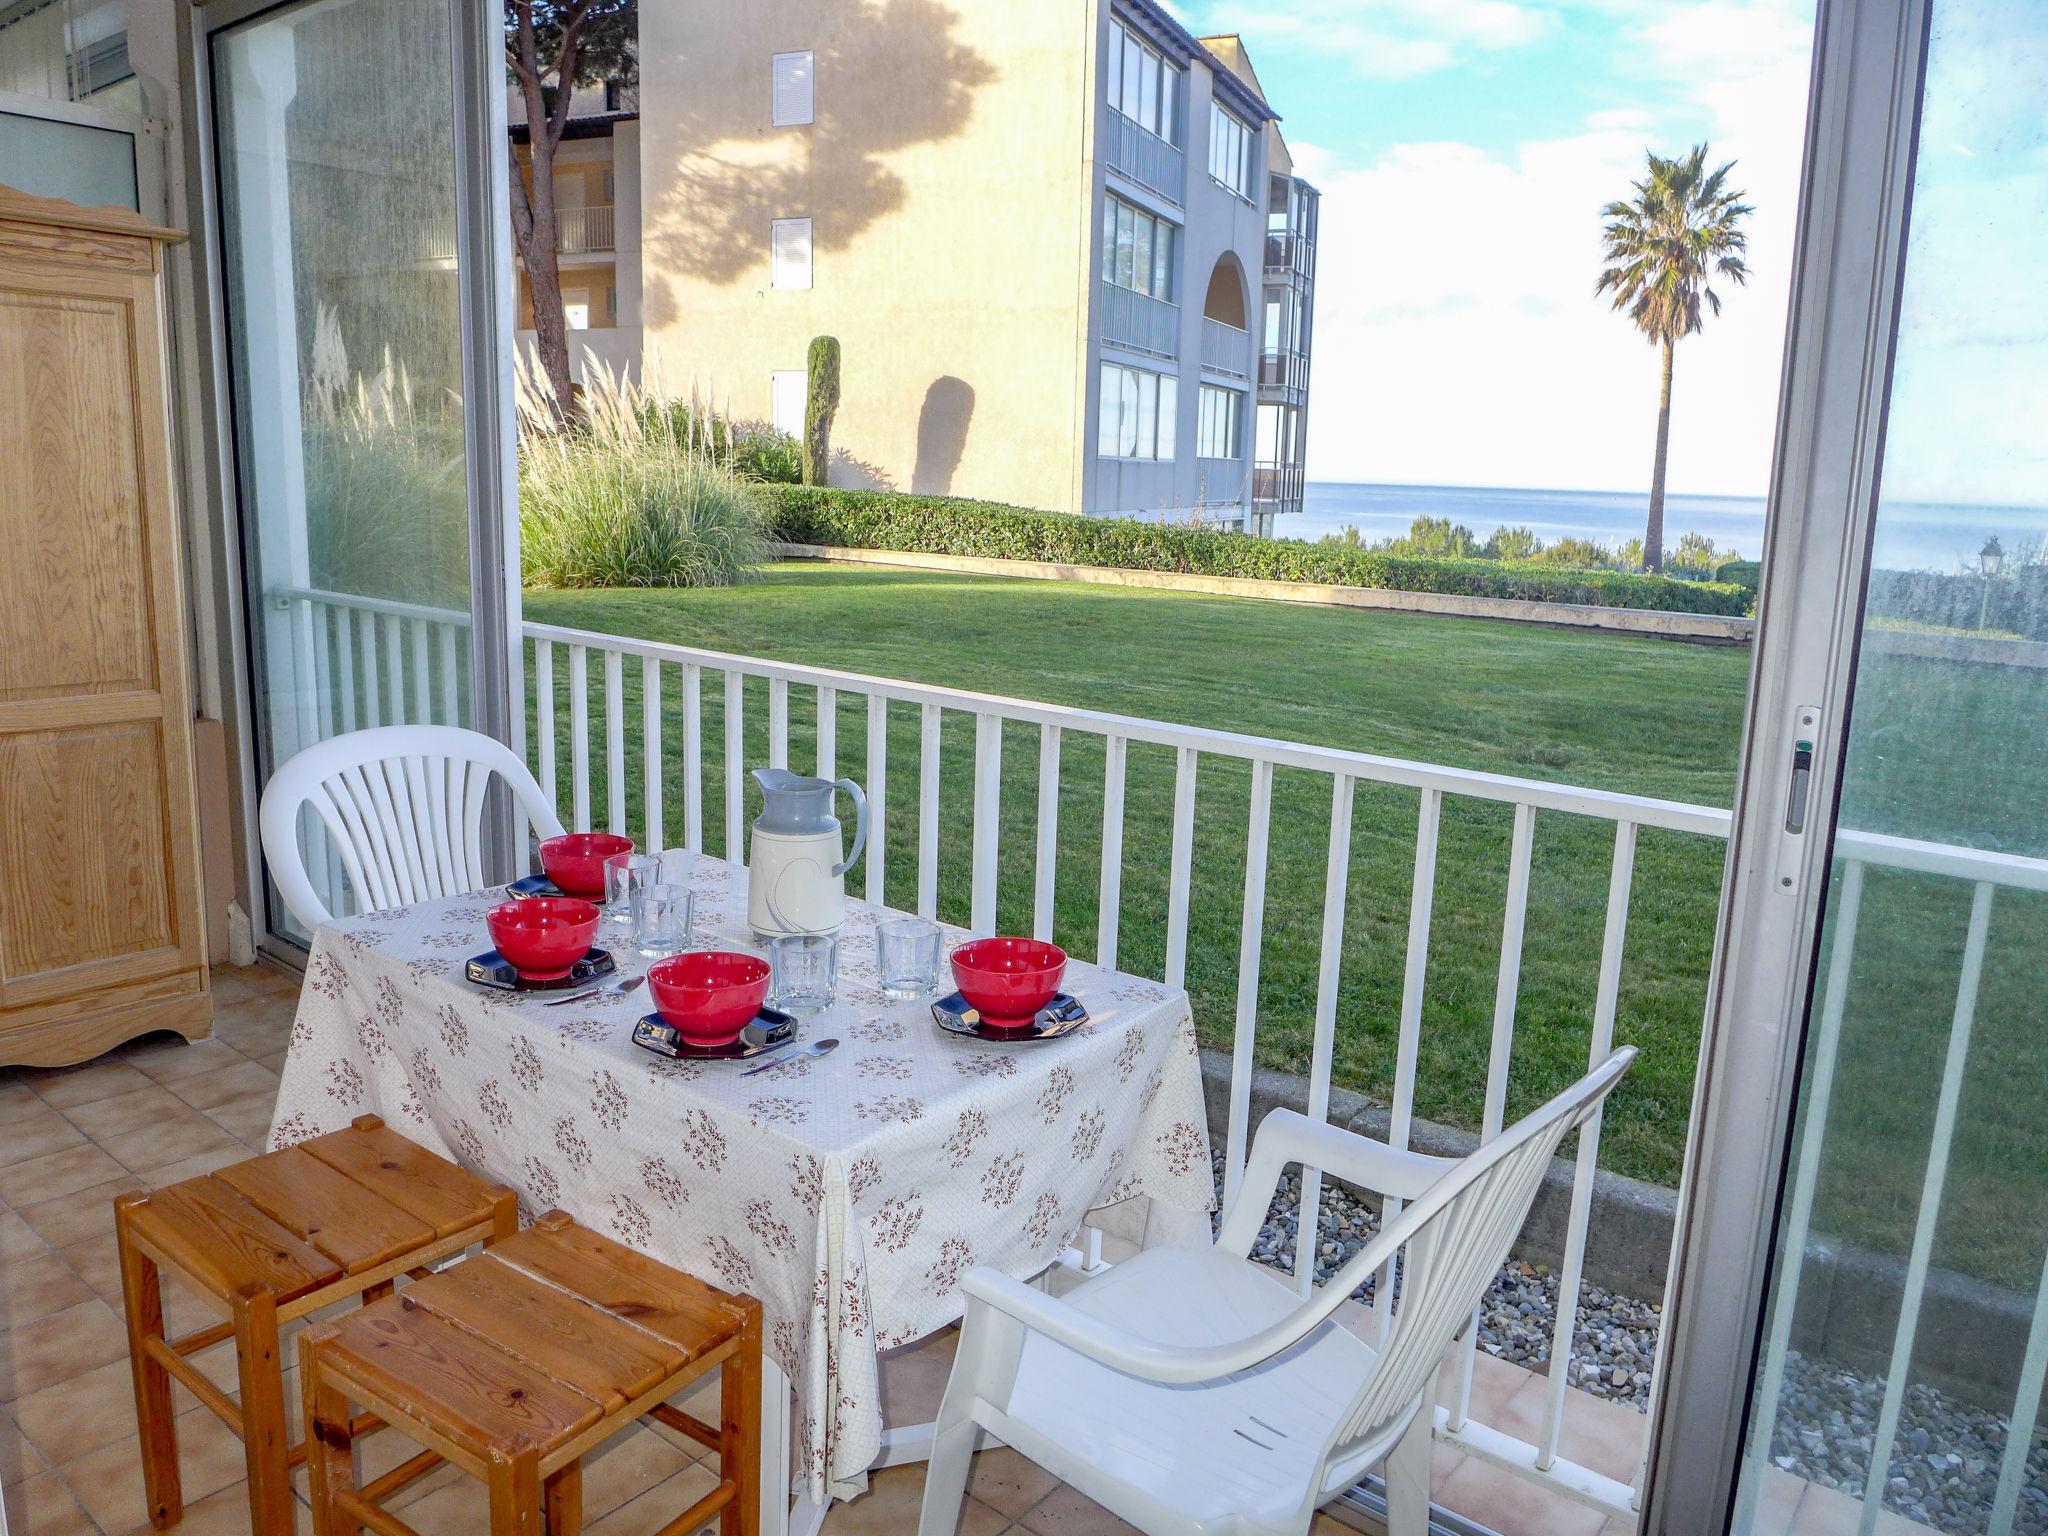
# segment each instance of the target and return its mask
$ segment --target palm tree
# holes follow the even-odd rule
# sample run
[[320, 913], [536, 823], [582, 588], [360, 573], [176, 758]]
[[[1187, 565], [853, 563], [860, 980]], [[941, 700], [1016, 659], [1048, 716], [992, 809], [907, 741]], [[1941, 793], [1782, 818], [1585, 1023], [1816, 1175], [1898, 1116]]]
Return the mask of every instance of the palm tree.
[[1725, 185], [1733, 160], [1708, 173], [1705, 168], [1708, 146], [1702, 142], [1682, 158], [1668, 159], [1647, 152], [1648, 172], [1630, 199], [1609, 203], [1603, 210], [1603, 267], [1595, 293], [1612, 293], [1613, 309], [1626, 312], [1647, 340], [1662, 346], [1661, 380], [1653, 475], [1644, 545], [1644, 565], [1652, 571], [1662, 567], [1663, 518], [1675, 344], [1703, 327], [1702, 302], [1718, 318], [1722, 302], [1709, 283], [1716, 274], [1741, 286], [1750, 274], [1742, 256], [1747, 244], [1740, 222], [1754, 210]]

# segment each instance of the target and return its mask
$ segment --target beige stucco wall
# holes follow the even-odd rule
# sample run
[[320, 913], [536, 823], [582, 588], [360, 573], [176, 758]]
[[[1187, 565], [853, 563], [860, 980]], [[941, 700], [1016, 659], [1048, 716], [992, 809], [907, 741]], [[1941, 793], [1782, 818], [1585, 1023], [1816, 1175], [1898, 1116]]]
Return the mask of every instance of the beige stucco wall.
[[[771, 372], [802, 369], [810, 338], [833, 333], [844, 346], [843, 396], [834, 443], [893, 485], [1073, 510], [1081, 501], [1090, 207], [1088, 82], [1095, 32], [1092, 0], [1041, 0], [1026, 6], [983, 0], [767, 0], [753, 5], [642, 7], [642, 112], [643, 315], [649, 375], [671, 392], [708, 387], [739, 416], [769, 418]], [[805, 49], [815, 52], [815, 126], [771, 127], [771, 55]], [[770, 220], [809, 216], [813, 222], [813, 287], [805, 292], [769, 288]], [[835, 478], [869, 484], [859, 467], [842, 465]]]

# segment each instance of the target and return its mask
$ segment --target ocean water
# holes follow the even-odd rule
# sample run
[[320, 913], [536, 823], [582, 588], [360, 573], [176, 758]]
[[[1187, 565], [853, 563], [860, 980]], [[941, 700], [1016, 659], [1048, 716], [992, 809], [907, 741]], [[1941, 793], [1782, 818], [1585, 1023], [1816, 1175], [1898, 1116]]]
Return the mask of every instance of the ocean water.
[[[1443, 517], [1468, 526], [1482, 541], [1499, 526], [1528, 526], [1547, 544], [1567, 535], [1615, 544], [1643, 534], [1648, 495], [1552, 489], [1368, 484], [1312, 481], [1306, 485], [1304, 512], [1278, 519], [1276, 536], [1313, 541], [1353, 524], [1369, 542], [1404, 534], [1417, 516]], [[1880, 512], [1875, 565], [1890, 569], [1973, 570], [1986, 538], [1995, 534], [2009, 557], [2040, 549], [2048, 535], [2048, 509], [1886, 501]], [[1764, 498], [1668, 495], [1665, 506], [1666, 548], [1687, 532], [1703, 533], [1721, 550], [1733, 549], [1749, 560], [1761, 556], [1765, 518]]]

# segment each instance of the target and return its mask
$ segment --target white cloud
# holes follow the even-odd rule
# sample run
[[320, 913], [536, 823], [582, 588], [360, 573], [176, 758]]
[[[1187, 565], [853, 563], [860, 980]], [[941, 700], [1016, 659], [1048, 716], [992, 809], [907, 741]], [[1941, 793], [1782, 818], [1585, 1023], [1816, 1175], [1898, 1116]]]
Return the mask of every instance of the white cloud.
[[1475, 54], [1525, 46], [1543, 36], [1555, 22], [1546, 10], [1508, 0], [1296, 0], [1283, 11], [1241, 0], [1217, 8], [1210, 16], [1210, 30], [1254, 32], [1269, 45], [1287, 40], [1347, 59], [1352, 70], [1363, 77], [1388, 80], [1415, 78], [1448, 68]]
[[1717, 159], [1731, 157], [1757, 211], [1750, 223], [1752, 283], [1724, 295], [1724, 315], [1678, 347], [1670, 483], [1677, 492], [1760, 494], [1768, 476], [1794, 226], [1811, 29], [1792, 0], [1696, 0], [1626, 20], [1618, 36], [1629, 77], [1643, 82], [1642, 100], [1590, 112], [1576, 131], [1492, 152], [1461, 142], [1400, 142], [1348, 168], [1312, 145], [1297, 151], [1324, 192], [1309, 449], [1312, 478], [1642, 489], [1648, 484], [1655, 417], [1657, 352], [1592, 291], [1600, 260], [1598, 209], [1640, 176], [1645, 147], [1675, 153], [1705, 135]]

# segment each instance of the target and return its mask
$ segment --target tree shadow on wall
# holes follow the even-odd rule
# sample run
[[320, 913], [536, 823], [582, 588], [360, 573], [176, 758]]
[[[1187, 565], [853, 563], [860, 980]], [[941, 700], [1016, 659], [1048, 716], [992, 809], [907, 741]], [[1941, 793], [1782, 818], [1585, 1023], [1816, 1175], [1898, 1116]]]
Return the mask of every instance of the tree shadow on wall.
[[[650, 201], [643, 280], [645, 322], [656, 329], [684, 318], [668, 277], [685, 275], [718, 285], [766, 282], [770, 224], [775, 218], [810, 216], [814, 251], [842, 250], [875, 220], [903, 205], [907, 187], [882, 158], [907, 146], [952, 138], [970, 122], [974, 93], [997, 76], [995, 66], [954, 37], [958, 15], [935, 0], [857, 0], [831, 40], [815, 46], [816, 126], [811, 129], [763, 127], [765, 81], [746, 71], [720, 78], [694, 102], [673, 106], [676, 155], [664, 189]], [[659, 60], [643, 59], [643, 79], [660, 79]], [[809, 143], [792, 153], [783, 136], [800, 135]]]
[[936, 495], [948, 495], [961, 458], [976, 399], [974, 388], [958, 376], [946, 375], [935, 379], [927, 390], [919, 415], [916, 455], [911, 488], [913, 492]]

